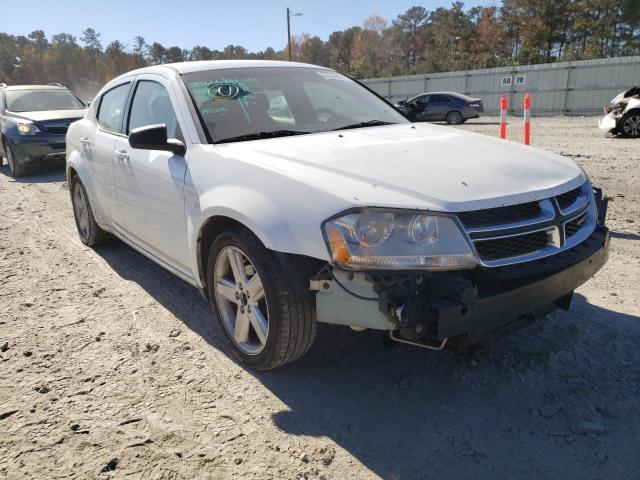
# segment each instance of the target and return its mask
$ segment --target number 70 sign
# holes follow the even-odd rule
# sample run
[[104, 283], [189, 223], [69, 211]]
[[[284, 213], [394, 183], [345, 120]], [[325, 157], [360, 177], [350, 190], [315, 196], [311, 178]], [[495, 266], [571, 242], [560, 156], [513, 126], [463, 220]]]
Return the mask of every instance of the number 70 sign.
[[505, 76], [501, 77], [501, 83], [500, 81], [501, 86], [505, 87], [509, 87], [513, 85], [520, 86], [525, 85], [526, 81], [526, 75], [514, 75], [512, 76]]

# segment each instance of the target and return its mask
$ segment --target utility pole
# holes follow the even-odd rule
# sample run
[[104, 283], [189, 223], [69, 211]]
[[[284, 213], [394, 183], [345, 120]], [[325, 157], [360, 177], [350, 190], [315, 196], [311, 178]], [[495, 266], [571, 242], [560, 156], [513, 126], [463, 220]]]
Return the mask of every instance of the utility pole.
[[287, 27], [288, 47], [288, 60], [291, 61], [292, 59], [291, 44], [290, 23], [290, 9], [291, 8], [287, 7]]
[[462, 38], [459, 36], [454, 36], [456, 37], [452, 37], [452, 70], [455, 70], [456, 59], [457, 47], [457, 42]]
[[288, 57], [289, 61], [292, 61], [291, 41], [290, 22], [290, 17], [293, 16], [300, 16], [303, 14], [301, 13], [293, 13], [289, 7], [287, 7], [287, 27], [288, 49]]

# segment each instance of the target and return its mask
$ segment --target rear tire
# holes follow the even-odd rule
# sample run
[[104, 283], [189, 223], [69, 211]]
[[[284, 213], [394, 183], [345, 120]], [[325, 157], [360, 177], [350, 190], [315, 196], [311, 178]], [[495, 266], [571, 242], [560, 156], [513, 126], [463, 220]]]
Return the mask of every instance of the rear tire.
[[89, 247], [93, 247], [104, 243], [110, 239], [110, 234], [104, 230], [96, 223], [85, 188], [77, 175], [74, 175], [71, 180], [69, 189], [70, 191], [75, 221], [81, 242]]
[[449, 124], [454, 125], [458, 125], [463, 123], [464, 119], [461, 113], [457, 111], [451, 111], [447, 113], [446, 118], [446, 122]]
[[242, 363], [253, 370], [270, 370], [295, 360], [307, 352], [315, 339], [317, 327], [314, 304], [298, 293], [292, 280], [283, 273], [273, 254], [265, 248], [258, 238], [245, 228], [238, 227], [221, 234], [214, 240], [209, 252], [207, 263], [207, 282], [208, 296], [214, 319], [215, 328], [219, 336], [230, 348], [234, 356]]
[[5, 145], [6, 149], [7, 160], [10, 170], [10, 175], [15, 178], [24, 176], [29, 174], [30, 170], [28, 166], [18, 163], [17, 159], [10, 144], [8, 143]]
[[640, 138], [640, 111], [633, 111], [626, 114], [620, 121], [618, 130], [623, 137], [627, 138]]

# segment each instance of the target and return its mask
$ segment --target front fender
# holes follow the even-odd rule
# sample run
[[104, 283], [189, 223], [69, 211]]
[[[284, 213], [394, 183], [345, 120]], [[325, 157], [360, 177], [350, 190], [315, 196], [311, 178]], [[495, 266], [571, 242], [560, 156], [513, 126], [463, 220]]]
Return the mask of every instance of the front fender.
[[208, 220], [214, 217], [226, 217], [236, 221], [250, 230], [263, 244], [266, 248], [277, 252], [309, 255], [308, 250], [305, 246], [299, 231], [295, 229], [294, 219], [290, 217], [267, 196], [256, 190], [235, 184], [236, 185], [219, 185], [198, 196], [192, 191], [187, 190], [185, 194], [187, 217], [187, 233], [190, 250], [191, 268], [194, 273], [199, 271], [198, 240], [201, 232]]

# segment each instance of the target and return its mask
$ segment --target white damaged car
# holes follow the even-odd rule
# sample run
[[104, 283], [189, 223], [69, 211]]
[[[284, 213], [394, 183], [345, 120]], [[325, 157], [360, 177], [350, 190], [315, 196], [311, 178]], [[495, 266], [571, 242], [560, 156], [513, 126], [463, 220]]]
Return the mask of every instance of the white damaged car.
[[573, 161], [548, 152], [446, 127], [411, 123], [383, 99], [356, 82], [330, 69], [297, 63], [256, 61], [213, 61], [154, 66], [126, 73], [102, 87], [83, 120], [73, 123], [67, 134], [67, 174], [78, 232], [83, 243], [93, 247], [113, 235], [199, 289], [211, 304], [215, 325], [241, 363], [258, 370], [275, 368], [302, 356], [313, 343], [318, 322], [387, 332], [393, 340], [431, 349], [464, 348], [558, 308], [568, 309], [574, 289], [594, 275], [608, 258], [609, 238], [602, 195]]
[[604, 108], [605, 116], [600, 119], [599, 124], [600, 131], [605, 135], [609, 133], [629, 138], [640, 138], [640, 86], [636, 86], [619, 94], [611, 101], [610, 105]]

